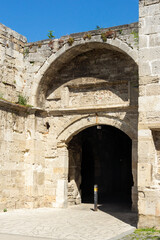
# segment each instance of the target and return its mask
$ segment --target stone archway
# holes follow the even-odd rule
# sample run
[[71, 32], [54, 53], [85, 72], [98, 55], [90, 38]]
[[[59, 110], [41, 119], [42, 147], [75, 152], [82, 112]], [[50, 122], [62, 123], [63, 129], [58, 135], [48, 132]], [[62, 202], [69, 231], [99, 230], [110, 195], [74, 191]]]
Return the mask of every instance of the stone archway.
[[[64, 207], [68, 205], [68, 184], [69, 162], [69, 154], [68, 149], [69, 143], [74, 136], [81, 132], [89, 127], [92, 127], [98, 125], [109, 125], [120, 130], [127, 136], [127, 134], [132, 141], [132, 172], [134, 185], [132, 188], [132, 209], [136, 210], [137, 208], [137, 157], [135, 153], [136, 151], [137, 153], [137, 136], [136, 131], [133, 127], [128, 125], [125, 121], [121, 121], [120, 119], [105, 117], [107, 116], [99, 116], [95, 115], [97, 116], [87, 116], [80, 119], [71, 124], [69, 124], [61, 131], [60, 131], [57, 139], [58, 154], [59, 162], [60, 160], [63, 165], [64, 173], [62, 178], [58, 180], [57, 191], [56, 201], [56, 205], [59, 207]], [[81, 202], [80, 196], [78, 196], [77, 200], [77, 204]]]
[[[50, 139], [54, 137], [54, 147], [56, 159], [53, 164], [54, 171], [56, 174], [55, 180], [56, 198], [56, 205], [59, 207], [67, 205], [68, 169], [68, 144], [73, 137], [75, 135], [89, 127], [100, 124], [109, 125], [117, 128], [126, 133], [132, 140], [134, 152], [133, 161], [133, 176], [136, 187], [137, 161], [137, 128], [137, 118], [138, 80], [137, 51], [119, 39], [109, 39], [104, 43], [100, 36], [95, 36], [90, 40], [85, 41], [81, 39], [76, 40], [71, 47], [67, 43], [47, 60], [37, 74], [34, 82], [33, 91], [33, 97], [39, 107], [44, 111], [50, 120], [50, 125], [54, 126], [51, 130], [49, 135]], [[135, 200], [137, 197], [137, 190], [135, 186], [132, 196], [135, 195]], [[137, 202], [136, 199], [134, 202], [136, 207]], [[58, 165], [58, 172], [56, 168]]]

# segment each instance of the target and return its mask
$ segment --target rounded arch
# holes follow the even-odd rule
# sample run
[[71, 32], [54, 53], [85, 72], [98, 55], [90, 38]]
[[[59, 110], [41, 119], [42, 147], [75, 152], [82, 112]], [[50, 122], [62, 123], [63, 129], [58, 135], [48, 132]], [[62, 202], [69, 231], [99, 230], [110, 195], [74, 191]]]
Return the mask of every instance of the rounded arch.
[[68, 195], [68, 200], [71, 204], [83, 202], [84, 203], [91, 203], [93, 199], [93, 194], [92, 190], [95, 183], [99, 185], [99, 203], [107, 203], [110, 197], [113, 201], [116, 195], [117, 200], [121, 200], [130, 207], [132, 206], [132, 197], [131, 190], [134, 183], [133, 179], [132, 170], [132, 140], [125, 132], [114, 126], [99, 123], [99, 127], [91, 126], [81, 131], [77, 134], [69, 141], [68, 146], [68, 182], [69, 192], [74, 192], [74, 194]]
[[110, 117], [102, 115], [98, 116], [91, 116], [87, 115], [89, 116], [82, 117], [69, 124], [59, 131], [57, 138], [57, 142], [58, 144], [64, 142], [62, 143], [68, 144], [69, 142], [73, 137], [75, 135], [87, 128], [90, 127], [97, 125], [109, 125], [117, 128], [122, 131], [127, 135], [133, 140], [136, 139], [137, 134], [135, 129], [123, 120], [121, 120], [117, 118]]
[[[134, 186], [133, 184], [131, 193], [132, 205], [132, 209], [136, 210], [137, 208], [137, 166], [136, 168], [137, 159], [135, 153], [136, 151], [137, 153], [137, 130], [127, 122], [124, 118], [120, 119], [117, 117], [110, 116], [106, 116], [102, 114], [103, 115], [87, 115], [83, 117], [74, 119], [74, 121], [70, 122], [61, 128], [57, 136], [57, 147], [59, 155], [60, 160], [62, 155], [63, 156], [63, 160], [65, 164], [66, 167], [67, 165], [67, 173], [65, 176], [66, 185], [68, 186], [69, 161], [69, 151], [73, 148], [69, 148], [69, 144], [70, 144], [73, 137], [84, 130], [93, 126], [100, 125], [106, 125], [114, 127], [120, 130], [126, 135], [129, 137], [132, 142], [132, 173]], [[66, 202], [68, 198], [67, 193], [64, 197], [64, 203]]]
[[135, 49], [131, 48], [128, 44], [117, 38], [115, 39], [108, 39], [107, 42], [103, 42], [101, 38], [101, 34], [96, 36], [92, 36], [91, 40], [86, 41], [82, 38], [80, 39], [75, 41], [72, 46], [69, 46], [68, 43], [65, 43], [64, 46], [55, 53], [50, 56], [45, 62], [38, 72], [35, 77], [34, 84], [32, 88], [32, 103], [33, 105], [37, 105], [36, 100], [39, 96], [40, 89], [41, 89], [44, 83], [47, 84], [50, 80], [56, 71], [61, 67], [68, 61], [72, 59], [78, 55], [82, 53], [84, 53], [93, 49], [99, 49], [104, 48], [120, 52], [127, 55], [137, 64], [138, 64], [138, 51]]

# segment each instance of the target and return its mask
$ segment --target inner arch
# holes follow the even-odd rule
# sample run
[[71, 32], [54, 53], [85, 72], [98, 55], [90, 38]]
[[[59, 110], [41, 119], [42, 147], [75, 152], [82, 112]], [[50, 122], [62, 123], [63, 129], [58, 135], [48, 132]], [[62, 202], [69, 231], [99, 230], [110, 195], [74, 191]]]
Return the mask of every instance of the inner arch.
[[132, 159], [131, 155], [132, 149], [132, 141], [125, 133], [118, 129], [114, 127], [106, 125], [98, 125], [86, 129], [74, 136], [68, 145], [69, 153], [69, 157], [68, 194], [68, 199], [70, 204], [77, 204], [81, 202], [88, 203], [93, 203], [93, 188], [94, 184], [98, 184], [99, 188], [99, 203], [107, 203], [109, 202], [124, 203], [131, 207], [132, 202], [131, 191], [133, 184], [132, 169], [131, 165]]

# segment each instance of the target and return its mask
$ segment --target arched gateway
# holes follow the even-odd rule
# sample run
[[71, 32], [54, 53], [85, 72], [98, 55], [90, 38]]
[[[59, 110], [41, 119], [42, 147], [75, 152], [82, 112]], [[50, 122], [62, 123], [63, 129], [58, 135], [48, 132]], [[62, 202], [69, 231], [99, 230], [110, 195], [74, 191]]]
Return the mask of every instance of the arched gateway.
[[137, 161], [135, 152], [137, 151], [137, 135], [136, 130], [132, 128], [132, 126], [127, 123], [116, 118], [111, 118], [104, 115], [97, 114], [95, 115], [85, 116], [64, 127], [63, 131], [60, 131], [58, 138], [58, 147], [59, 161], [63, 162], [64, 166], [66, 167], [65, 174], [59, 182], [57, 192], [57, 206], [65, 206], [68, 204], [78, 204], [82, 202], [93, 202], [93, 184], [98, 182], [100, 191], [100, 201], [103, 202], [110, 200], [115, 201], [115, 200], [126, 201], [135, 210], [137, 206]]
[[[102, 144], [93, 138], [89, 145], [97, 146], [99, 144], [99, 149], [103, 146], [99, 159], [93, 161], [89, 160], [88, 165], [95, 164], [94, 170], [91, 175], [95, 175], [99, 171], [99, 175], [105, 176], [103, 169], [108, 169], [110, 178], [104, 177], [98, 180], [100, 184], [100, 191], [102, 196], [102, 189], [105, 189], [103, 201], [110, 191], [112, 193], [124, 189], [129, 189], [122, 193], [128, 194], [133, 209], [137, 209], [137, 104], [138, 93], [137, 89], [138, 83], [138, 69], [135, 60], [137, 59], [136, 50], [131, 49], [129, 46], [118, 39], [109, 39], [105, 44], [100, 37], [96, 37], [90, 41], [86, 42], [82, 40], [75, 42], [72, 47], [66, 45], [47, 61], [37, 75], [36, 95], [34, 94], [37, 105], [44, 108], [48, 113], [48, 119], [50, 126], [54, 126], [52, 133], [50, 129], [49, 135], [53, 142], [52, 148], [56, 150], [56, 155], [55, 166], [53, 166], [54, 178], [56, 178], [56, 206], [61, 207], [67, 206], [68, 203], [77, 204], [87, 198], [84, 193], [85, 191], [83, 185], [85, 173], [83, 171], [86, 166], [82, 167], [86, 161], [84, 160], [88, 154], [84, 149], [85, 137], [85, 133], [91, 131], [92, 133], [86, 136], [86, 139], [90, 138], [99, 125], [102, 129], [99, 134], [103, 133], [101, 137], [103, 139]], [[107, 168], [107, 164], [119, 166], [120, 171], [116, 168], [115, 173], [113, 168]], [[95, 160], [99, 150], [95, 148], [95, 152], [91, 152]], [[81, 148], [86, 154], [81, 158], [80, 156]], [[118, 151], [116, 158], [110, 153], [114, 151]], [[113, 177], [114, 173], [120, 176], [115, 179]], [[93, 178], [88, 175], [88, 179], [92, 179], [92, 185], [94, 184]], [[121, 185], [116, 185], [115, 181], [120, 181]], [[108, 181], [113, 183], [107, 188]], [[120, 164], [120, 160], [123, 164], [126, 160], [127, 165]], [[112, 150], [105, 151], [107, 147]], [[72, 179], [74, 174], [75, 178], [73, 183]], [[110, 156], [108, 161], [106, 155]], [[75, 167], [78, 163], [79, 169]], [[125, 181], [130, 183], [125, 185]], [[109, 139], [112, 139], [112, 145]], [[108, 131], [109, 137], [106, 136]], [[112, 190], [108, 190], [112, 186]], [[125, 166], [128, 166], [126, 171]]]
[[106, 202], [119, 203], [117, 202], [128, 204], [130, 207], [132, 203], [132, 198], [131, 194], [132, 186], [134, 185], [131, 165], [132, 161], [132, 140], [123, 132], [114, 127], [107, 125], [98, 125], [87, 128], [76, 135], [71, 140], [68, 145], [69, 156], [68, 187], [68, 203], [70, 204], [89, 203], [93, 203], [93, 186], [98, 183], [98, 202], [101, 203], [108, 203]]
[[[1, 77], [0, 85], [1, 89], [0, 109], [1, 121], [0, 129], [1, 143], [1, 167], [0, 171], [2, 187], [0, 201], [1, 209], [65, 206], [69, 203], [77, 204], [90, 197], [85, 194], [90, 190], [85, 188], [83, 184], [86, 180], [89, 187], [96, 181], [100, 186], [101, 199], [113, 197], [113, 193], [119, 194], [118, 189], [125, 195], [129, 193], [132, 208], [136, 209], [138, 204], [139, 227], [159, 227], [160, 215], [160, 98], [159, 93], [160, 85], [159, 32], [159, 14], [160, 0], [139, 0], [139, 23], [134, 23], [127, 25], [73, 34], [52, 40], [48, 39], [39, 42], [27, 43], [25, 38], [0, 23], [1, 39], [1, 63], [0, 67]], [[25, 96], [32, 107], [18, 105], [18, 95], [26, 101]], [[91, 174], [88, 177], [84, 169]]]

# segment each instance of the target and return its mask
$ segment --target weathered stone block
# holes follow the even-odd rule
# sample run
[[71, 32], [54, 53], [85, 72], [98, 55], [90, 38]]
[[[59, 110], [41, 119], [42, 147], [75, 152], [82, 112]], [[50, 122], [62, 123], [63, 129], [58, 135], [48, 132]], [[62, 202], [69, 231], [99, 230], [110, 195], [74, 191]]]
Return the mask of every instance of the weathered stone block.
[[150, 96], [159, 95], [160, 91], [160, 85], [158, 84], [154, 84], [146, 86], [146, 96]]
[[151, 185], [152, 177], [152, 165], [149, 163], [138, 163], [138, 186], [145, 187], [149, 186]]
[[152, 14], [151, 16], [146, 16], [145, 19], [145, 24], [143, 28], [143, 32], [146, 36], [148, 34], [152, 34], [159, 33], [160, 31], [160, 27], [159, 22], [160, 18], [160, 14], [156, 15]]
[[152, 74], [155, 75], [160, 75], [160, 61], [158, 57], [156, 61], [154, 58], [152, 64], [151, 62], [152, 68]]
[[158, 0], [145, 0], [144, 2], [146, 6], [154, 4], [160, 3], [160, 1]]
[[153, 34], [149, 36], [149, 47], [157, 47], [155, 46], [159, 47], [160, 45], [160, 34], [159, 33], [157, 34]]
[[140, 34], [139, 39], [140, 37], [139, 44], [140, 49], [144, 49], [149, 47], [149, 36], [145, 35], [141, 35]]
[[39, 185], [43, 185], [44, 183], [44, 173], [42, 172], [38, 172], [37, 177], [37, 184]]
[[152, 74], [151, 69], [150, 63], [148, 62], [143, 62], [143, 58], [141, 63], [141, 60], [139, 66], [140, 67], [139, 71], [139, 75], [140, 77], [143, 76], [143, 77], [146, 76], [150, 76]]
[[139, 110], [143, 112], [144, 111], [150, 111], [150, 107], [152, 104], [152, 111], [160, 111], [160, 96], [158, 95], [154, 95], [156, 96], [147, 96], [139, 97]]

